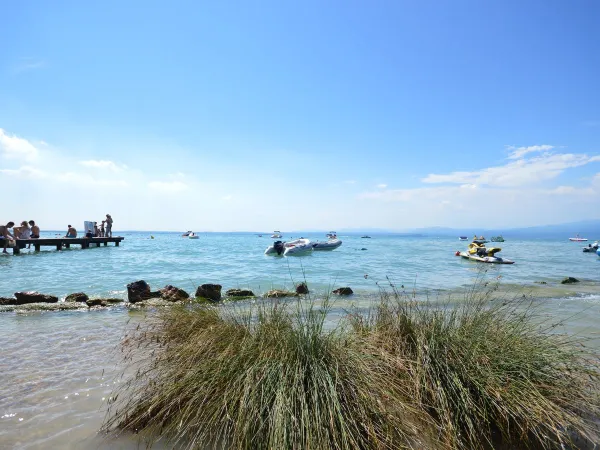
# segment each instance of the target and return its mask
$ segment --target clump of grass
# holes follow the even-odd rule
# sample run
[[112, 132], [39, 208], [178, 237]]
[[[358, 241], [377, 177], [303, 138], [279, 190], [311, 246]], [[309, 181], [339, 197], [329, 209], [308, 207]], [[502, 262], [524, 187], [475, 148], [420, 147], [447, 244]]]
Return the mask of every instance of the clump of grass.
[[150, 444], [162, 438], [178, 448], [282, 448], [347, 449], [423, 447], [425, 414], [412, 407], [402, 378], [393, 377], [395, 368], [356, 334], [345, 333], [341, 328], [325, 329], [324, 323], [328, 308], [302, 307], [300, 302], [262, 304], [250, 312], [241, 312], [231, 307], [196, 305], [160, 311], [157, 322], [139, 330], [127, 341], [135, 354], [138, 345], [152, 347], [153, 355], [123, 388], [124, 401], [111, 405], [104, 428], [142, 432]]
[[540, 315], [537, 307], [525, 298], [510, 299], [498, 298], [493, 285], [489, 289], [479, 286], [462, 301], [443, 305], [418, 302], [394, 291], [390, 294], [383, 292], [381, 303], [368, 315], [352, 315], [351, 320], [355, 331], [369, 341], [371, 346], [381, 349], [383, 358], [396, 361], [397, 377], [408, 381], [413, 397], [437, 425], [439, 442], [446, 448], [479, 449], [508, 445], [517, 448], [553, 448], [557, 446], [580, 448], [583, 441], [595, 442], [592, 422], [588, 419], [598, 417], [597, 393], [600, 372], [597, 355], [590, 353], [579, 339], [559, 334], [554, 326]]

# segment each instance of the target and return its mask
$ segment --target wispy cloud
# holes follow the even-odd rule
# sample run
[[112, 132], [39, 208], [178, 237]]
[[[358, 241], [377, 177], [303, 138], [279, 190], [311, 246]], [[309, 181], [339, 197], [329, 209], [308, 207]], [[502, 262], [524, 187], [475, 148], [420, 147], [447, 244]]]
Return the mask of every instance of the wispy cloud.
[[23, 166], [17, 169], [0, 169], [0, 174], [8, 175], [13, 177], [31, 179], [40, 178], [44, 178], [47, 174], [43, 171], [34, 167], [28, 166]]
[[508, 146], [507, 148], [510, 152], [508, 159], [521, 159], [526, 155], [530, 153], [539, 152], [546, 152], [551, 150], [555, 147], [551, 145], [535, 145], [533, 146], [524, 147], [520, 147]]
[[593, 162], [600, 161], [600, 156], [589, 156], [585, 154], [574, 154], [570, 153], [558, 154], [547, 153], [528, 159], [522, 158], [525, 154], [546, 149], [552, 146], [536, 146], [535, 151], [530, 147], [522, 147], [520, 159], [512, 160], [513, 153], [509, 158], [510, 162], [504, 165], [486, 168], [475, 171], [453, 172], [446, 174], [430, 174], [421, 180], [422, 182], [432, 184], [448, 183], [455, 184], [469, 184], [483, 186], [510, 187], [527, 186], [555, 178], [567, 169], [583, 166]]
[[22, 57], [13, 65], [12, 69], [14, 74], [18, 74], [23, 72], [40, 69], [46, 67], [46, 62], [42, 59], [30, 57]]
[[10, 135], [0, 128], [0, 154], [9, 159], [18, 159], [28, 161], [35, 161], [39, 155], [39, 150], [28, 140], [18, 137], [15, 135]]
[[383, 183], [379, 184], [376, 187], [380, 189], [384, 189], [388, 187], [388, 185]]
[[86, 167], [91, 168], [107, 170], [114, 172], [121, 172], [127, 169], [127, 165], [119, 165], [112, 161], [108, 160], [87, 160], [85, 161], [80, 161], [79, 164]]

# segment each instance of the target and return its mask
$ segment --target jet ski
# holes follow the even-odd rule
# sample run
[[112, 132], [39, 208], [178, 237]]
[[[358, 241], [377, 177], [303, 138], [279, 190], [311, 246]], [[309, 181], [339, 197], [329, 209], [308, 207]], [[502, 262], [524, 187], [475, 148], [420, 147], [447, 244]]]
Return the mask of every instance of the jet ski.
[[457, 251], [455, 256], [460, 256], [463, 258], [479, 262], [498, 264], [514, 264], [514, 261], [502, 258], [496, 255], [496, 253], [500, 252], [502, 248], [494, 247], [486, 248], [484, 245], [474, 242], [469, 245], [468, 251], [463, 252]]
[[588, 246], [587, 247], [583, 247], [583, 252], [588, 252], [593, 253], [597, 252], [599, 248], [599, 244], [597, 240], [594, 244], [588, 244]]

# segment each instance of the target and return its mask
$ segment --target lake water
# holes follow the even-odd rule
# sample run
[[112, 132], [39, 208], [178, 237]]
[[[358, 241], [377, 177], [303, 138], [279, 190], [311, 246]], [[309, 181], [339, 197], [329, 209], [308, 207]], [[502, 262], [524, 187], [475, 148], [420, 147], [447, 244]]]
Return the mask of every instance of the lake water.
[[[221, 233], [202, 234], [198, 240], [184, 239], [172, 233], [136, 233], [124, 233], [125, 240], [120, 247], [76, 248], [59, 252], [53, 250], [0, 257], [0, 296], [11, 296], [15, 291], [34, 290], [63, 297], [72, 292], [83, 291], [90, 295], [126, 297], [126, 283], [144, 278], [155, 290], [169, 283], [192, 292], [202, 283], [220, 283], [225, 288], [244, 287], [261, 293], [273, 288], [292, 288], [294, 283], [306, 279], [312, 292], [321, 295], [336, 287], [350, 285], [358, 295], [336, 301], [335, 315], [354, 302], [367, 304], [373, 293], [390, 280], [400, 289], [461, 291], [479, 277], [498, 279], [515, 289], [535, 289], [548, 314], [567, 319], [565, 330], [595, 337], [600, 310], [600, 257], [581, 252], [582, 244], [572, 243], [564, 238], [531, 240], [513, 238], [501, 244], [503, 256], [517, 262], [511, 266], [486, 266], [487, 273], [481, 274], [481, 265], [453, 256], [455, 251], [465, 249], [467, 243], [448, 237], [417, 237], [373, 234], [372, 239], [363, 239], [358, 235], [340, 235], [344, 245], [331, 252], [316, 252], [310, 256], [285, 258], [265, 256], [263, 252], [272, 239], [251, 234]], [[0, 329], [4, 338], [0, 353], [0, 448], [38, 449], [55, 448], [137, 448], [137, 439], [125, 436], [117, 441], [105, 441], [96, 435], [104, 417], [105, 406], [121, 368], [117, 346], [127, 327], [145, 318], [143, 313], [122, 308], [95, 311], [0, 313]], [[563, 289], [558, 282], [568, 275], [584, 280], [585, 289], [576, 286]], [[304, 237], [317, 240], [325, 237], [306, 233]], [[535, 282], [547, 282], [543, 287]]]

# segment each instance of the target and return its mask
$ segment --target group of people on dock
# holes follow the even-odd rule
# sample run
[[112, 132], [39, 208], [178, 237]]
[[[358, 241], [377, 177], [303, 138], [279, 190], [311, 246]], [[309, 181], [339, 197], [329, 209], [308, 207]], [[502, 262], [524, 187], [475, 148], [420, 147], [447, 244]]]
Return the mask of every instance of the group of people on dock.
[[[15, 226], [14, 222], [10, 221], [4, 225], [0, 225], [0, 244], [3, 248], [2, 253], [7, 253], [7, 247], [16, 245], [10, 243], [17, 240], [40, 239], [40, 228], [33, 220], [21, 222], [20, 226]], [[106, 214], [106, 219], [101, 221], [101, 226], [98, 227], [97, 222], [93, 222], [93, 229], [86, 229], [86, 237], [112, 237], [112, 230], [113, 220], [110, 214]], [[68, 225], [67, 232], [65, 238], [77, 238], [77, 230], [72, 225]]]
[[[4, 225], [0, 225], [0, 241], [3, 245], [3, 253], [7, 253], [6, 249], [10, 242], [19, 239], [38, 239], [40, 236], [40, 227], [32, 220], [28, 221], [22, 221], [20, 226], [15, 226], [15, 223], [11, 221]], [[8, 231], [12, 228], [12, 232]]]

